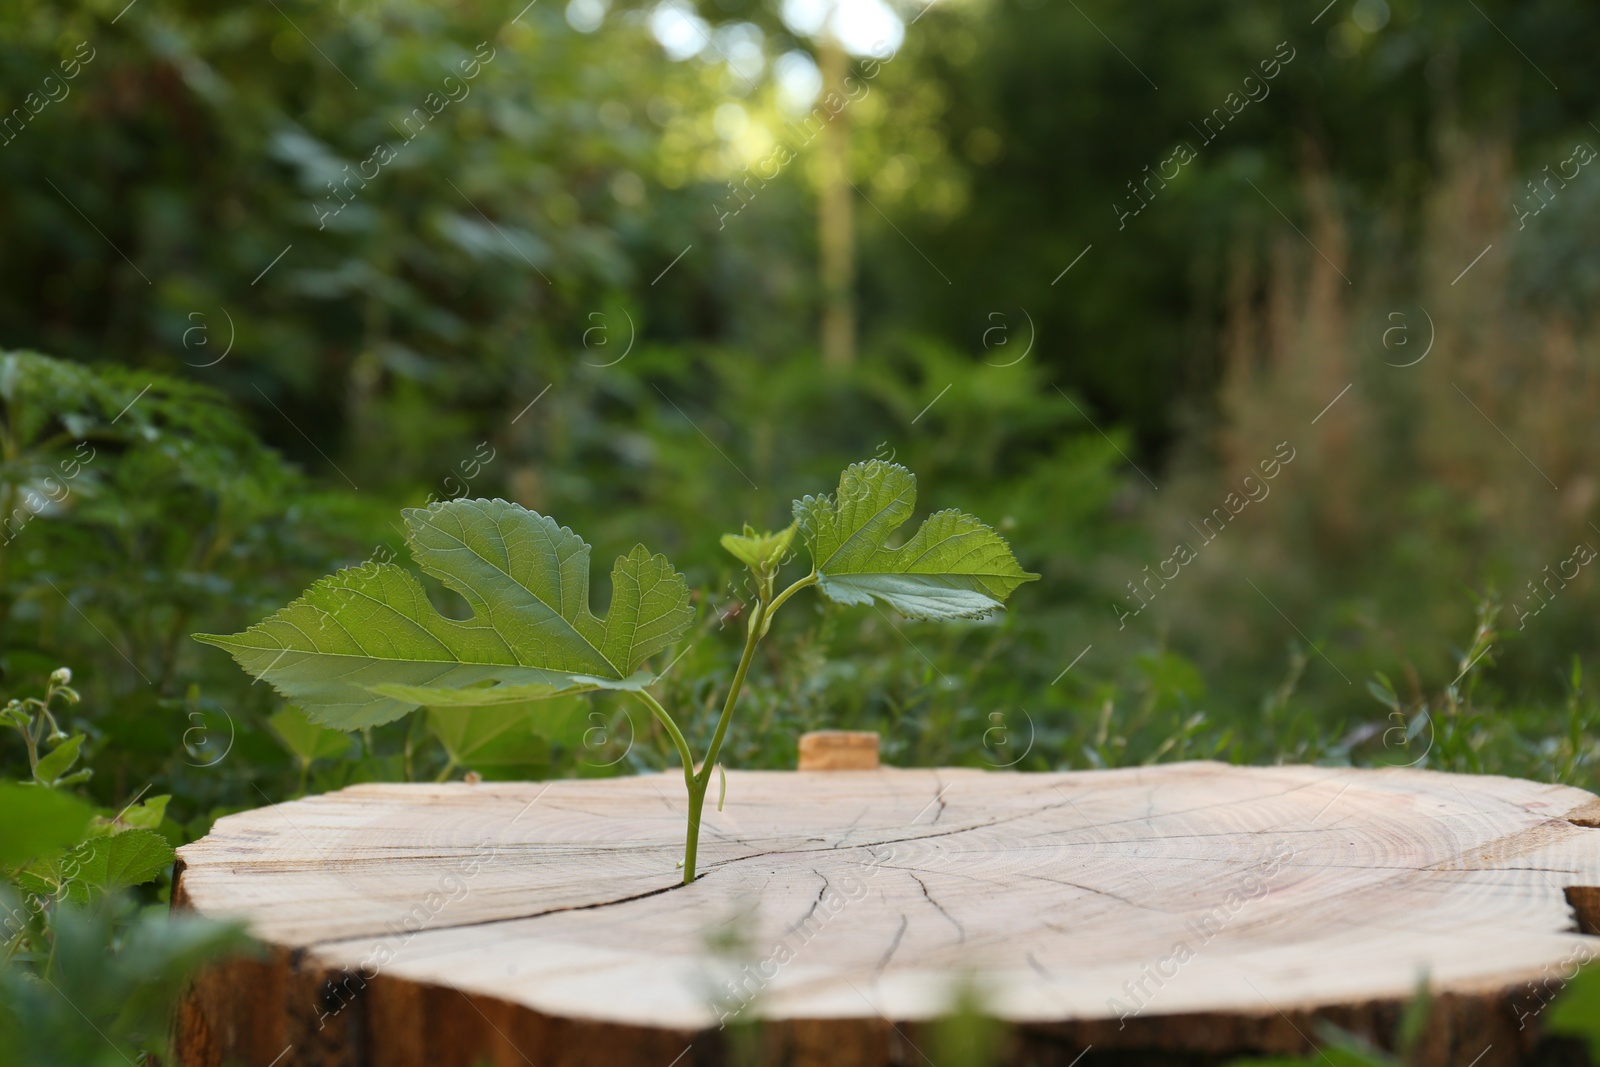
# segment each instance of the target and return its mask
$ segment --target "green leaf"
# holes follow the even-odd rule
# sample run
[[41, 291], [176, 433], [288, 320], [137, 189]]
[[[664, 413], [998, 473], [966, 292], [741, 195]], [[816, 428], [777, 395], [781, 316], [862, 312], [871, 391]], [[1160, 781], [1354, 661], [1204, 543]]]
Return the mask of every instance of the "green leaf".
[[407, 539], [416, 563], [466, 600], [474, 616], [462, 622], [439, 615], [417, 578], [392, 563], [348, 569], [315, 583], [302, 597], [252, 628], [234, 636], [194, 635], [229, 651], [243, 667], [304, 707], [311, 720], [346, 730], [390, 721], [429, 701], [422, 695], [491, 683], [534, 687], [518, 692], [518, 700], [596, 688], [629, 686], [643, 662], [675, 641], [692, 619], [686, 582], [663, 557], [638, 546], [613, 565], [611, 610], [604, 620], [594, 615], [589, 606], [589, 545], [555, 521], [502, 500], [457, 500], [405, 511]]
[[866, 604], [877, 598], [908, 617], [923, 619], [982, 617], [997, 609], [1018, 586], [1039, 576], [1023, 571], [1003, 537], [972, 516], [951, 509], [931, 514], [908, 542], [897, 548], [888, 547], [889, 538], [912, 516], [916, 498], [916, 478], [903, 466], [875, 460], [851, 465], [841, 476], [837, 495], [808, 496], [794, 503], [794, 516], [812, 554], [820, 592], [840, 604]]
[[542, 701], [476, 709], [431, 707], [427, 716], [429, 729], [440, 742], [456, 765], [471, 769], [511, 766], [529, 766], [547, 763], [549, 753], [549, 741], [536, 733], [539, 720], [549, 703]]
[[55, 786], [77, 761], [85, 735], [77, 734], [61, 743], [50, 752], [39, 759], [34, 770], [35, 780], [46, 786]]
[[81, 901], [94, 895], [144, 883], [156, 878], [175, 857], [175, 850], [162, 836], [150, 830], [133, 829], [124, 832], [91, 840], [84, 850], [85, 854], [75, 876], [68, 886], [70, 896]]
[[647, 687], [657, 679], [653, 673], [642, 671], [620, 680], [615, 680], [578, 675], [569, 676], [569, 684], [559, 687], [542, 684], [505, 684], [467, 687], [458, 689], [390, 684], [370, 687], [374, 693], [428, 707], [484, 707], [541, 700], [599, 690], [638, 691]]
[[797, 526], [793, 524], [778, 533], [769, 532], [758, 534], [746, 523], [742, 535], [726, 534], [721, 537], [720, 544], [731, 554], [744, 563], [759, 577], [765, 577], [775, 573], [789, 551], [797, 531]]
[[293, 755], [306, 764], [319, 759], [336, 758], [346, 754], [352, 746], [354, 739], [347, 734], [311, 722], [302, 710], [291, 705], [281, 709], [268, 719], [268, 725]]
[[116, 821], [129, 828], [148, 829], [153, 830], [159, 827], [165, 815], [165, 811], [171, 795], [162, 795], [149, 798], [143, 802], [122, 812]]
[[[580, 696], [569, 699], [545, 703], [533, 724], [533, 731], [551, 744], [558, 744], [570, 750], [585, 748], [591, 740], [598, 744], [603, 744], [606, 736], [606, 716], [594, 709], [594, 703], [586, 697]], [[631, 737], [634, 730], [631, 717], [625, 715], [629, 723], [628, 730]], [[599, 737], [593, 736], [598, 726]]]
[[76, 844], [83, 839], [93, 813], [90, 807], [70, 795], [32, 785], [0, 783], [0, 866], [16, 866]]
[[1399, 704], [1399, 699], [1389, 679], [1381, 672], [1374, 672], [1374, 677], [1366, 681], [1366, 686], [1369, 693], [1376, 701], [1387, 707], [1398, 708]]

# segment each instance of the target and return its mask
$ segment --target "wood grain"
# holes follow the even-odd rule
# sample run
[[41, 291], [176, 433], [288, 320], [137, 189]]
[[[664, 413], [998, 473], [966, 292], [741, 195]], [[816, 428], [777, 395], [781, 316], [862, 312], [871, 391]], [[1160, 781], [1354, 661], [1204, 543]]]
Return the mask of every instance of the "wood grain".
[[176, 906], [243, 918], [272, 949], [264, 959], [222, 965], [195, 984], [176, 1025], [180, 1064], [314, 1065], [612, 1064], [657, 1067], [734, 1063], [740, 1042], [756, 1042], [756, 1063], [877, 1065], [925, 1062], [931, 1026], [966, 985], [1003, 1021], [1011, 1062], [1067, 1065], [1092, 1044], [1088, 1064], [1180, 1053], [1199, 1063], [1246, 1051], [1302, 1052], [1321, 1017], [1390, 1044], [1400, 1011], [1424, 974], [1441, 995], [1419, 1062], [1492, 1067], [1526, 1060], [1544, 1004], [1580, 961], [1600, 954], [1575, 912], [1600, 887], [1600, 829], [1589, 827], [1597, 799], [1575, 788], [1510, 779], [1419, 771], [1180, 764], [1110, 771], [1020, 775], [963, 769], [729, 773], [726, 810], [706, 812], [699, 881], [678, 885], [685, 796], [673, 775], [542, 783], [374, 784], [224, 817], [205, 840], [183, 847]]

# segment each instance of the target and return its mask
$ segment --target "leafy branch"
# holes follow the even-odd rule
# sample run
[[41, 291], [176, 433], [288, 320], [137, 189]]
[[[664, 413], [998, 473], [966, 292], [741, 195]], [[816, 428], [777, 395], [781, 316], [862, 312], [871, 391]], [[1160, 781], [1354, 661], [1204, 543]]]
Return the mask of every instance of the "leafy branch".
[[[467, 600], [473, 617], [460, 621], [440, 615], [415, 575], [389, 562], [344, 570], [317, 582], [297, 600], [241, 634], [194, 636], [229, 651], [240, 665], [301, 707], [311, 722], [347, 731], [389, 722], [418, 708], [486, 708], [598, 690], [629, 691], [658, 719], [680, 754], [689, 802], [683, 881], [695, 880], [698, 837], [705, 799], [757, 648], [780, 607], [809, 587], [836, 604], [857, 605], [880, 601], [910, 618], [924, 619], [980, 618], [1000, 608], [1017, 586], [1038, 576], [1023, 572], [1003, 537], [976, 519], [953, 509], [932, 514], [901, 546], [888, 544], [915, 510], [916, 478], [902, 466], [874, 460], [847, 468], [835, 492], [793, 502], [793, 523], [781, 532], [725, 534], [721, 545], [750, 571], [756, 593], [742, 652], [707, 750], [698, 762], [677, 720], [648, 689], [658, 679], [644, 665], [676, 642], [692, 621], [687, 582], [666, 559], [640, 545], [614, 562], [609, 613], [601, 619], [589, 607], [590, 546], [551, 519], [502, 500], [454, 500], [404, 512], [412, 556], [421, 569]], [[801, 538], [813, 560], [810, 572], [780, 590], [777, 576]]]

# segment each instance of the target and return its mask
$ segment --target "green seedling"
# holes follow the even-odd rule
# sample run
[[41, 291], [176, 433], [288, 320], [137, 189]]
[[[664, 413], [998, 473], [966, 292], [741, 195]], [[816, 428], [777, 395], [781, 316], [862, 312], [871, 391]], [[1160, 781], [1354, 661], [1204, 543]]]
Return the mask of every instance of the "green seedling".
[[[687, 583], [666, 559], [639, 545], [613, 565], [610, 613], [598, 618], [589, 607], [590, 547], [556, 521], [502, 500], [454, 500], [404, 512], [410, 552], [420, 568], [466, 599], [474, 615], [459, 621], [439, 615], [416, 576], [393, 563], [368, 563], [321, 579], [294, 602], [241, 634], [195, 636], [230, 652], [245, 671], [265, 680], [318, 724], [349, 731], [388, 722], [419, 708], [480, 708], [598, 690], [626, 691], [649, 708], [679, 750], [689, 801], [683, 872], [686, 885], [695, 879], [697, 842], [704, 804], [746, 675], [778, 609], [809, 587], [839, 605], [864, 605], [878, 601], [912, 619], [984, 618], [1033, 575], [1023, 571], [1003, 537], [977, 519], [953, 509], [934, 513], [898, 548], [888, 543], [914, 513], [916, 478], [902, 466], [873, 460], [845, 470], [836, 494], [805, 497], [793, 503], [793, 523], [781, 532], [726, 534], [720, 544], [750, 570], [756, 597], [748, 616], [744, 646], [707, 751], [698, 764], [675, 718], [650, 691], [657, 678], [645, 664], [675, 644], [693, 620]], [[781, 589], [777, 579], [799, 538], [811, 553], [811, 571]]]

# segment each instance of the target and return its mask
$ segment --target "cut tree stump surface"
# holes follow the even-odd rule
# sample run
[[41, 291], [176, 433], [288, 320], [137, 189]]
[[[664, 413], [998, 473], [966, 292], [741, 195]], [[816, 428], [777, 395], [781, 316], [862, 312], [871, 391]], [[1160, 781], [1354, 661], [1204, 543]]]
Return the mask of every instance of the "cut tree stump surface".
[[[1441, 1062], [1479, 1039], [1500, 1044], [1478, 1067], [1518, 1061], [1539, 1006], [1519, 991], [1600, 953], [1593, 924], [1600, 867], [1600, 800], [1574, 787], [1421, 771], [1187, 763], [1112, 771], [1030, 774], [960, 769], [728, 773], [726, 810], [706, 810], [697, 882], [679, 885], [686, 798], [679, 774], [541, 783], [374, 784], [228, 816], [205, 839], [182, 848], [177, 904], [213, 916], [240, 916], [275, 952], [264, 962], [225, 966], [198, 983], [178, 1019], [179, 1062], [310, 1063], [603, 1063], [667, 1065], [673, 1051], [691, 1046], [678, 1067], [699, 1063], [723, 1015], [803, 1027], [783, 1063], [898, 1063], [918, 1023], [945, 1012], [967, 974], [994, 1015], [1053, 1036], [1064, 1064], [1087, 1043], [1206, 1051], [1301, 1050], [1318, 1011], [1384, 1028], [1426, 973], [1455, 1015]], [[383, 1053], [386, 1040], [433, 1051]]]

